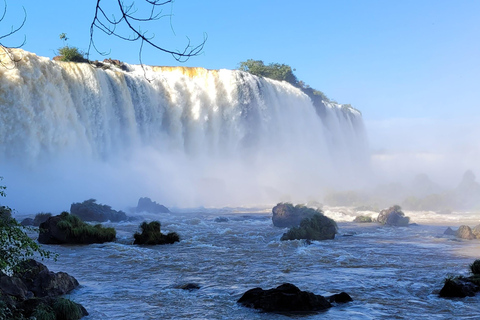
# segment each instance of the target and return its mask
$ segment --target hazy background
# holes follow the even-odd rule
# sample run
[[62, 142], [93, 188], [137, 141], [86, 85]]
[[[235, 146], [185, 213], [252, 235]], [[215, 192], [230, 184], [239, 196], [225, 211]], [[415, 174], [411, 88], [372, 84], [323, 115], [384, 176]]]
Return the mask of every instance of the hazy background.
[[[453, 186], [459, 183], [462, 174], [469, 168], [480, 177], [480, 131], [478, 127], [480, 120], [480, 41], [480, 2], [473, 0], [451, 1], [442, 0], [406, 1], [269, 1], [246, 0], [237, 2], [216, 0], [200, 1], [176, 0], [173, 5], [165, 6], [166, 18], [145, 29], [156, 34], [156, 39], [169, 48], [182, 50], [189, 36], [193, 44], [201, 43], [205, 32], [208, 37], [203, 53], [182, 64], [186, 66], [199, 66], [212, 69], [224, 68], [235, 69], [240, 61], [254, 59], [291, 65], [299, 79], [341, 103], [350, 103], [363, 113], [372, 154], [372, 163], [378, 179], [407, 180], [419, 173], [426, 173], [434, 180], [446, 186]], [[28, 14], [25, 26], [16, 36], [3, 42], [7, 45], [18, 45], [26, 35], [27, 41], [23, 49], [45, 56], [54, 57], [56, 50], [65, 44], [58, 38], [61, 32], [67, 33], [68, 44], [84, 50], [88, 49], [89, 31], [96, 4], [95, 0], [70, 2], [66, 5], [64, 1], [9, 0], [7, 16], [1, 26], [3, 33], [19, 23], [23, 5]], [[139, 44], [122, 42], [118, 39], [104, 36], [95, 31], [102, 50], [112, 51], [106, 56], [137, 64]], [[143, 63], [155, 65], [178, 65], [171, 56], [146, 49], [143, 56]], [[91, 59], [104, 59], [99, 54], [92, 53]]]

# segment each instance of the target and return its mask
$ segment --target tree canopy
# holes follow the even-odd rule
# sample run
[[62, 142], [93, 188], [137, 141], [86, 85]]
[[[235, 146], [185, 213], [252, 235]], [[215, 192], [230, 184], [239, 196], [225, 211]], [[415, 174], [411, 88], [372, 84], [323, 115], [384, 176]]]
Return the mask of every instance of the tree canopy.
[[265, 77], [280, 81], [285, 81], [295, 86], [299, 85], [298, 84], [298, 79], [294, 74], [292, 69], [289, 65], [276, 63], [272, 63], [265, 65], [263, 61], [259, 60], [248, 59], [247, 61], [240, 63], [239, 68], [240, 70], [245, 71], [258, 76]]

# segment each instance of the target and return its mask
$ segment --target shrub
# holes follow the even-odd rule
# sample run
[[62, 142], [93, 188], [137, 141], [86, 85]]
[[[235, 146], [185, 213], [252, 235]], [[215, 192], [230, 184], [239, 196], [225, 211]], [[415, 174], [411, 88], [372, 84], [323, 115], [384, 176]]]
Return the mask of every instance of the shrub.
[[87, 58], [86, 60], [83, 53], [79, 51], [79, 49], [75, 47], [70, 47], [68, 45], [58, 49], [58, 52], [60, 56], [61, 56], [60, 61], [71, 62], [88, 62]]
[[337, 226], [335, 221], [323, 215], [317, 213], [310, 218], [306, 218], [302, 220], [299, 227], [293, 227], [286, 233], [282, 236], [281, 240], [293, 240], [297, 239], [316, 240], [322, 240], [333, 239], [337, 230]]
[[83, 313], [80, 307], [74, 302], [68, 299], [62, 298], [58, 298], [53, 305], [53, 309], [56, 316], [56, 320], [75, 320], [79, 319], [83, 317]]
[[144, 244], [148, 245], [165, 244], [172, 244], [181, 240], [178, 234], [174, 232], [172, 232], [166, 235], [162, 234], [160, 230], [162, 224], [158, 221], [153, 221], [149, 223], [143, 222], [140, 226], [142, 232], [138, 234], [138, 232], [134, 234], [134, 240], [135, 238], [134, 244]]
[[50, 213], [38, 213], [35, 217], [33, 221], [33, 225], [35, 226], [39, 226], [42, 222], [46, 221], [48, 218], [52, 216], [52, 214]]
[[476, 260], [470, 265], [470, 269], [471, 271], [474, 275], [480, 275], [480, 260]]
[[67, 233], [69, 237], [73, 238], [75, 243], [89, 243], [93, 239], [98, 243], [109, 242], [114, 240], [116, 236], [116, 232], [114, 228], [106, 228], [98, 224], [94, 226], [88, 224], [81, 220], [78, 216], [70, 214], [67, 212], [62, 212], [60, 216], [61, 220], [57, 223], [57, 227]]
[[32, 315], [36, 320], [56, 320], [56, 316], [54, 310], [49, 306], [43, 303], [41, 303], [35, 310]]

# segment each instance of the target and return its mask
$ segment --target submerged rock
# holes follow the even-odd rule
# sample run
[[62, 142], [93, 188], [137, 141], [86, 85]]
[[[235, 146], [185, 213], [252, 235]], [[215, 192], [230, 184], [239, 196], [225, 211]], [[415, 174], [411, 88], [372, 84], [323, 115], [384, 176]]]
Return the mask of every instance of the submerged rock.
[[334, 220], [327, 217], [322, 214], [317, 213], [310, 218], [306, 218], [300, 222], [300, 226], [291, 228], [290, 230], [281, 237], [281, 240], [293, 240], [297, 239], [316, 240], [327, 240], [334, 239], [337, 232], [337, 226]]
[[480, 287], [468, 278], [462, 277], [457, 277], [459, 278], [446, 279], [444, 285], [439, 294], [442, 297], [454, 297], [463, 298], [469, 296], [475, 296], [478, 291], [480, 291]]
[[[294, 285], [289, 283], [285, 283], [276, 288], [265, 290], [261, 288], [256, 288], [246, 291], [237, 302], [247, 307], [251, 308], [260, 309], [266, 312], [308, 312], [325, 310], [333, 306], [327, 298], [320, 295], [315, 295], [314, 293], [306, 291], [302, 291]], [[342, 294], [342, 298], [336, 299], [332, 297], [332, 301], [341, 302], [351, 301]]]
[[382, 210], [379, 214], [376, 221], [384, 225], [393, 226], [408, 226], [410, 218], [408, 216], [407, 218], [401, 210], [401, 206], [395, 205], [395, 206]]
[[154, 201], [147, 197], [143, 197], [138, 200], [138, 202], [137, 206], [135, 210], [137, 212], [142, 212], [155, 213], [153, 214], [160, 213], [169, 213], [170, 211], [168, 208]]
[[272, 220], [274, 226], [283, 228], [288, 227], [293, 227], [298, 226], [303, 219], [311, 217], [317, 213], [324, 214], [320, 209], [313, 209], [302, 205], [298, 205], [294, 206], [290, 203], [278, 203], [272, 210], [273, 215]]
[[91, 221], [104, 222], [109, 221], [116, 222], [123, 221], [127, 220], [127, 216], [124, 211], [119, 211], [113, 210], [110, 206], [106, 205], [97, 204], [95, 199], [90, 199], [80, 203], [74, 203], [71, 205], [70, 212], [75, 215], [79, 217], [84, 221]]

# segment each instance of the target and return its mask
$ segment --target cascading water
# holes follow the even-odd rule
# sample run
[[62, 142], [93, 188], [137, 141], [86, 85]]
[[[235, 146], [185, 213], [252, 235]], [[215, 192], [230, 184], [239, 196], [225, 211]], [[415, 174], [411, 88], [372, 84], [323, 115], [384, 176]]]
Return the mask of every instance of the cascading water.
[[115, 67], [98, 68], [86, 63], [57, 62], [20, 50], [12, 50], [19, 61], [15, 65], [4, 56], [2, 61], [8, 68], [0, 68], [0, 172], [9, 188], [8, 200], [11, 206], [23, 211], [56, 210], [68, 209], [70, 203], [94, 197], [101, 202], [119, 206], [133, 205], [139, 196], [148, 196], [167, 205], [188, 206], [205, 205], [209, 206], [248, 205], [289, 200], [303, 201], [317, 198], [325, 187], [339, 182], [350, 183], [368, 168], [367, 146], [361, 115], [356, 110], [325, 102], [320, 111], [302, 91], [286, 83], [257, 77], [240, 71], [176, 67], [157, 67], [125, 65], [125, 71]]

